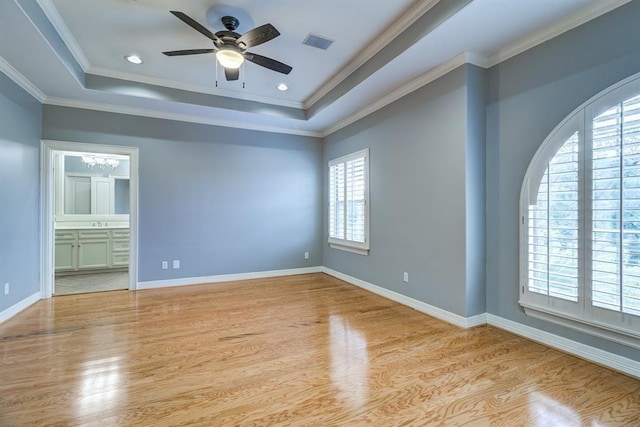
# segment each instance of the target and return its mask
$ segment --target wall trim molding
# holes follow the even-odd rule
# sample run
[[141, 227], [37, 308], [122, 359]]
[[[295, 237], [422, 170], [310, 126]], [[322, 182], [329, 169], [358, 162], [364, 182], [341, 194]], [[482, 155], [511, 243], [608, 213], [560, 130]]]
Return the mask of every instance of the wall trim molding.
[[482, 56], [468, 52], [464, 52], [431, 69], [393, 91], [383, 96], [373, 103], [361, 109], [335, 124], [321, 133], [320, 137], [325, 137], [373, 113], [445, 75], [462, 65], [467, 64], [477, 65], [484, 68], [487, 63]]
[[196, 277], [173, 279], [149, 281], [137, 282], [137, 290], [194, 285], [202, 284], [226, 282], [244, 280], [257, 279], [306, 274], [317, 273], [322, 272], [322, 267], [317, 266], [315, 267], [289, 269], [264, 271], [259, 272], [241, 273], [228, 274], [209, 276]]
[[74, 37], [54, 4], [51, 0], [36, 0], [40, 7], [62, 39], [65, 44], [75, 59], [84, 71], [86, 72], [90, 65], [89, 61]]
[[218, 97], [224, 97], [266, 104], [286, 107], [298, 109], [303, 109], [302, 102], [284, 100], [262, 96], [236, 92], [215, 87], [184, 83], [158, 77], [147, 76], [139, 74], [101, 67], [91, 66], [85, 73], [104, 77], [146, 84], [184, 91], [193, 92], [200, 94], [207, 94]]
[[104, 103], [78, 100], [56, 97], [46, 97], [43, 104], [58, 106], [98, 111], [160, 119], [225, 127], [274, 133], [287, 134], [315, 137], [321, 137], [320, 132], [255, 125], [249, 125], [240, 121], [231, 121], [208, 118], [192, 115], [163, 112], [155, 110], [143, 108], [116, 105]]
[[0, 324], [8, 320], [19, 313], [42, 299], [42, 295], [40, 291], [39, 291], [13, 305], [1, 312], [0, 313]]
[[345, 79], [359, 68], [399, 35], [407, 28], [438, 3], [438, 0], [423, 0], [415, 3], [411, 6], [379, 36], [371, 42], [353, 59], [348, 63], [336, 74], [305, 100], [303, 102], [303, 108], [308, 109], [325, 96]]
[[4, 74], [15, 83], [37, 100], [42, 103], [46, 99], [46, 95], [13, 67], [6, 60], [0, 56], [0, 71]]
[[492, 54], [488, 59], [486, 68], [494, 66], [513, 57], [545, 42], [575, 28], [630, 2], [632, 0], [610, 0], [605, 2], [596, 2], [585, 9], [580, 10], [527, 36], [522, 38]]
[[635, 361], [600, 349], [590, 346], [547, 332], [491, 314], [487, 314], [487, 323], [492, 326], [505, 330], [509, 332], [578, 357], [586, 360], [612, 369], [640, 379], [640, 362]]
[[322, 267], [322, 272], [356, 286], [396, 302], [414, 309], [418, 311], [459, 327], [467, 329], [472, 327], [486, 324], [486, 314], [481, 314], [467, 318], [450, 312], [415, 299], [359, 279], [326, 267]]

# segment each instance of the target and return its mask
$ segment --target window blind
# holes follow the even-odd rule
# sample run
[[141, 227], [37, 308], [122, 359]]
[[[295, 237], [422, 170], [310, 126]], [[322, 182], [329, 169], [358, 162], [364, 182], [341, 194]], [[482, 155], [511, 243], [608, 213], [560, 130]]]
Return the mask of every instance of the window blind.
[[528, 287], [529, 291], [577, 302], [578, 294], [578, 279], [579, 257], [578, 249], [579, 231], [579, 176], [578, 133], [576, 132], [563, 145], [548, 164], [538, 189], [536, 205], [529, 206], [529, 222], [528, 231], [529, 250]]
[[592, 270], [591, 299], [594, 306], [630, 314], [640, 314], [640, 95], [618, 104], [593, 119], [592, 151], [592, 245]]
[[355, 252], [367, 254], [369, 248], [368, 242], [368, 149], [329, 161], [329, 212], [328, 217], [329, 243], [343, 249], [353, 248]]

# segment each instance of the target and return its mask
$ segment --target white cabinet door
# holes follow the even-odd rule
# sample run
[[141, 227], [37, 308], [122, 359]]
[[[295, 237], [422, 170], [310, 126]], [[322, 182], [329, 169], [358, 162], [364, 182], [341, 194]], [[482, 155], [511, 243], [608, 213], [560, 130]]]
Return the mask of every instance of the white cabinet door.
[[55, 271], [61, 271], [74, 270], [77, 268], [76, 249], [76, 244], [75, 240], [56, 240], [55, 245]]
[[78, 230], [78, 270], [89, 269], [110, 268], [111, 248], [110, 230], [102, 229], [104, 230]]
[[115, 201], [114, 192], [114, 179], [110, 177], [105, 178], [103, 177], [91, 177], [91, 214], [113, 214]]
[[109, 268], [110, 249], [109, 240], [107, 239], [100, 239], [93, 240], [85, 239], [78, 242], [78, 269], [86, 269]]
[[64, 214], [91, 214], [91, 189], [92, 185], [90, 177], [74, 176], [65, 176], [64, 197]]

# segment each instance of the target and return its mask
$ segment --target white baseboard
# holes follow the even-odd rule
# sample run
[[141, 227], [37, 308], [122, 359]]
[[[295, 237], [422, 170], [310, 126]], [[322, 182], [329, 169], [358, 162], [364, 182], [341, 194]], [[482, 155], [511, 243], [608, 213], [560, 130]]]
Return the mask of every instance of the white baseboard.
[[42, 299], [41, 291], [34, 294], [19, 302], [8, 308], [0, 313], [0, 324], [8, 320], [20, 312]]
[[640, 362], [635, 361], [609, 352], [574, 341], [491, 314], [486, 313], [466, 318], [395, 292], [325, 267], [321, 270], [327, 274], [364, 289], [424, 313], [462, 328], [468, 328], [488, 324], [550, 347], [558, 349], [565, 352], [640, 379]]
[[450, 312], [415, 299], [373, 284], [325, 267], [323, 267], [322, 272], [359, 287], [394, 301], [412, 308], [416, 310], [457, 326], [463, 328], [468, 328], [486, 324], [486, 314], [484, 313], [467, 318]]
[[635, 361], [612, 353], [571, 340], [497, 316], [491, 314], [487, 314], [487, 323], [491, 325], [504, 330], [576, 356], [595, 363], [627, 374], [636, 378], [640, 378], [640, 362]]
[[153, 281], [137, 282], [137, 290], [191, 285], [232, 281], [256, 279], [305, 274], [318, 273], [323, 271], [322, 267], [314, 267], [256, 272], [219, 275], [211, 276], [195, 277], [174, 279]]

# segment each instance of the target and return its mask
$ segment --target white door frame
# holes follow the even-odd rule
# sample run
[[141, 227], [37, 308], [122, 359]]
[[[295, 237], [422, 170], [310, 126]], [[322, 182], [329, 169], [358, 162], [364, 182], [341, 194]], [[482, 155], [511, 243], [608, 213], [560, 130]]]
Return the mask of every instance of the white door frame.
[[129, 215], [130, 229], [129, 270], [129, 290], [137, 290], [138, 264], [138, 159], [139, 151], [137, 147], [103, 145], [90, 143], [48, 140], [41, 140], [41, 242], [40, 246], [41, 258], [41, 274], [40, 280], [41, 294], [43, 299], [51, 298], [53, 294], [54, 276], [54, 234], [54, 166], [53, 151], [64, 151], [113, 154], [120, 155], [128, 155], [130, 159], [130, 211]]

